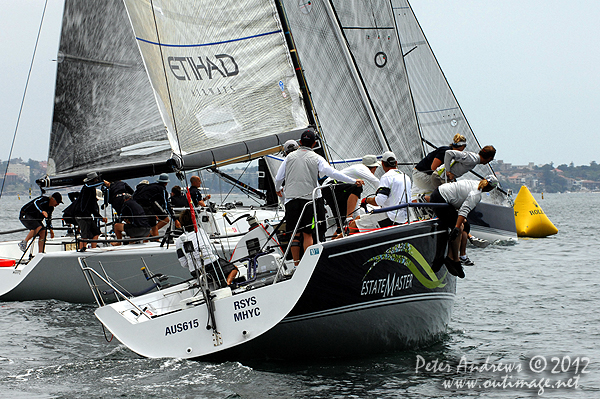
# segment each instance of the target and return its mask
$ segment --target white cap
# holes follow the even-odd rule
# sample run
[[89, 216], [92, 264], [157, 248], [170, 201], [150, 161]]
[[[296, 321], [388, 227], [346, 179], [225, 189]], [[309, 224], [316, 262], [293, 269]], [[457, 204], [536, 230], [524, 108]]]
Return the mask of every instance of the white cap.
[[374, 155], [369, 155], [371, 154], [363, 156], [362, 160], [362, 164], [370, 168], [371, 167], [376, 167], [381, 166], [381, 163], [378, 161], [376, 156]]
[[397, 164], [397, 160], [395, 155], [394, 153], [390, 151], [387, 151], [382, 154], [382, 161], [394, 166]]
[[297, 141], [293, 140], [289, 140], [285, 142], [283, 146], [283, 151], [285, 155], [286, 155], [292, 152], [298, 148], [298, 144]]

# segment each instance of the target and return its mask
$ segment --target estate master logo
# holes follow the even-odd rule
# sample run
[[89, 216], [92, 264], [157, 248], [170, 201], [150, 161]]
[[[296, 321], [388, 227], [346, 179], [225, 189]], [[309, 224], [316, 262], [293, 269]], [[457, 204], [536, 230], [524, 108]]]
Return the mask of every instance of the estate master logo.
[[[413, 287], [413, 275], [424, 286], [431, 289], [444, 287], [447, 283], [443, 283], [446, 274], [439, 280], [428, 263], [416, 248], [412, 244], [406, 243], [402, 243], [389, 248], [384, 254], [376, 256], [368, 260], [365, 264], [373, 263], [362, 279], [361, 295], [381, 294], [385, 297], [393, 296], [395, 292]], [[376, 265], [383, 260], [391, 261], [406, 266], [413, 274], [397, 276], [395, 273], [382, 278], [367, 278]], [[425, 275], [421, 270], [425, 271]]]

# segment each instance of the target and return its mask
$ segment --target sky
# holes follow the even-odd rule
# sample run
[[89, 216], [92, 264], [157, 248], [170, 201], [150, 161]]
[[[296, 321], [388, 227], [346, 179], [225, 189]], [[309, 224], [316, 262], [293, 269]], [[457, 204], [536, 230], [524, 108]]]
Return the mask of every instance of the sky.
[[[493, 144], [498, 151], [496, 158], [517, 165], [554, 163], [555, 167], [562, 164], [588, 165], [592, 161], [600, 162], [596, 113], [600, 112], [600, 73], [595, 72], [600, 64], [599, 40], [600, 36], [600, 2], [592, 0], [572, 0], [568, 2], [549, 0], [412, 0], [411, 5], [462, 108], [481, 145]], [[35, 45], [45, 0], [0, 0], [0, 105], [0, 160], [8, 159]], [[62, 10], [62, 0], [49, 0], [13, 151], [12, 157], [42, 160], [47, 158], [48, 140], [52, 116], [55, 64]]]

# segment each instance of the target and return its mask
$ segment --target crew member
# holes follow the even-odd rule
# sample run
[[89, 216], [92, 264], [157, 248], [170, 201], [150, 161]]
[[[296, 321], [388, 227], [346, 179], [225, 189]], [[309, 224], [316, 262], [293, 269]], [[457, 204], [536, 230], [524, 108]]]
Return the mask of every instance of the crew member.
[[[361, 197], [364, 187], [360, 187], [353, 184], [344, 183], [340, 183], [329, 177], [324, 183], [332, 185], [333, 189], [323, 189], [323, 195], [324, 199], [331, 209], [338, 226], [336, 239], [340, 237], [342, 227], [339, 223], [339, 217], [337, 211], [339, 209], [340, 214], [344, 216], [346, 220], [351, 219], [358, 208], [358, 201]], [[379, 184], [379, 179], [375, 176], [375, 172], [380, 165], [380, 163], [375, 155], [365, 155], [362, 159], [360, 163], [349, 166], [340, 171], [351, 178], [361, 179], [372, 184], [376, 188]], [[333, 194], [335, 194], [335, 203]]]
[[[140, 238], [149, 236], [151, 228], [143, 208], [133, 199], [131, 194], [123, 194], [122, 199], [123, 197], [124, 202], [121, 208], [121, 212], [119, 218], [122, 222], [115, 223], [113, 229], [117, 238], [118, 239], [122, 239], [122, 234], [123, 230], [130, 238]], [[122, 244], [118, 242], [112, 244], [114, 247]]]
[[127, 183], [120, 180], [118, 180], [111, 182], [106, 182], [108, 189], [108, 195], [107, 193], [108, 202], [112, 207], [117, 214], [121, 213], [124, 200], [124, 195], [126, 194], [133, 195], [134, 191]]
[[197, 234], [194, 230], [191, 210], [187, 209], [180, 214], [179, 219], [180, 224], [184, 230], [184, 234], [177, 238], [175, 242], [178, 259], [182, 267], [187, 267], [193, 277], [198, 277], [202, 271], [202, 263], [208, 275], [217, 282], [219, 286], [230, 285], [237, 275], [238, 269], [234, 264], [218, 258], [210, 243], [207, 233], [198, 225], [198, 229]]
[[[361, 206], [371, 205], [385, 208], [401, 204], [408, 203], [411, 196], [411, 180], [403, 173], [397, 169], [397, 160], [395, 154], [390, 151], [386, 151], [382, 156], [382, 167], [385, 173], [380, 179], [379, 186], [374, 197], [364, 198], [361, 202]], [[365, 230], [402, 224], [408, 221], [406, 209], [396, 209], [381, 213], [363, 215], [351, 222], [350, 227], [351, 231], [356, 229]]]
[[433, 173], [444, 161], [445, 152], [449, 150], [463, 151], [467, 145], [465, 136], [457, 133], [453, 138], [453, 142], [448, 146], [442, 146], [429, 153], [418, 163], [415, 166], [412, 173], [412, 202], [416, 202], [420, 195], [430, 195], [439, 184], [434, 183], [432, 180]]
[[188, 207], [188, 201], [186, 197], [182, 192], [182, 190], [180, 186], [176, 185], [172, 187], [170, 195], [169, 200], [173, 208], [183, 208]]
[[[101, 180], [98, 172], [90, 172], [87, 175], [75, 205], [74, 214], [81, 233], [81, 238], [97, 240], [101, 232], [99, 225], [100, 220], [106, 223], [107, 219], [101, 216], [98, 204], [97, 189], [101, 190], [108, 182]], [[79, 242], [79, 250], [85, 250], [86, 246], [86, 242]], [[96, 248], [98, 243], [92, 242], [90, 247]]]
[[211, 198], [211, 195], [209, 194], [203, 197], [200, 189], [201, 185], [201, 180], [199, 176], [192, 176], [190, 179], [190, 185], [189, 190], [192, 201], [195, 207], [199, 206], [206, 207], [205, 201]]
[[[306, 129], [301, 135], [299, 148], [288, 155], [281, 164], [275, 179], [275, 186], [279, 197], [285, 195], [285, 206], [287, 226], [295, 226], [299, 223], [298, 233], [293, 239], [291, 251], [296, 266], [299, 262], [301, 257], [301, 235], [302, 237], [304, 251], [313, 244], [314, 216], [312, 206], [307, 206], [306, 211], [302, 214], [305, 203], [312, 201], [312, 191], [319, 186], [318, 180], [319, 175], [323, 176], [327, 175], [337, 180], [362, 186], [365, 182], [361, 179], [354, 179], [338, 171], [328, 164], [326, 160], [312, 150], [316, 142], [316, 135], [312, 129]], [[317, 205], [316, 222], [324, 220], [325, 212], [321, 192], [317, 191], [316, 197]], [[285, 180], [285, 187], [282, 186]]]
[[[20, 211], [19, 219], [24, 226], [30, 230], [25, 239], [18, 243], [19, 248], [24, 252], [28, 249], [28, 241], [39, 234], [38, 244], [40, 253], [44, 252], [45, 240], [49, 229], [51, 238], [54, 238], [54, 233], [51, 221], [54, 208], [59, 204], [63, 203], [61, 193], [55, 192], [49, 197], [41, 196], [34, 199], [23, 206]], [[47, 220], [45, 228], [42, 222], [45, 218]]]
[[173, 216], [173, 212], [169, 202], [166, 187], [169, 181], [169, 177], [166, 173], [162, 173], [154, 183], [146, 184], [137, 186], [133, 198], [143, 208], [145, 213], [148, 217], [148, 221], [151, 227], [151, 236], [157, 236], [160, 229], [170, 222], [169, 216]]
[[466, 151], [447, 150], [444, 155], [444, 165], [439, 166], [432, 175], [432, 180], [436, 186], [436, 187], [446, 182], [454, 182], [458, 178], [470, 171], [477, 165], [480, 164], [484, 165], [489, 163], [495, 158], [496, 150], [493, 146], [489, 145], [484, 147], [477, 153]]
[[[467, 216], [481, 200], [482, 193], [491, 191], [498, 186], [498, 180], [494, 175], [490, 175], [480, 181], [464, 180], [444, 184], [435, 189], [430, 198], [430, 203], [448, 203], [453, 207], [435, 207], [434, 211], [440, 220], [440, 223], [443, 228], [452, 229], [449, 238], [448, 254], [444, 262], [447, 268], [450, 273], [461, 278], [465, 276], [461, 263], [467, 261], [466, 250], [466, 244], [470, 227], [467, 221]], [[459, 253], [464, 255], [461, 260]], [[434, 270], [436, 272], [440, 269], [436, 267]], [[472, 262], [467, 262], [472, 265]]]

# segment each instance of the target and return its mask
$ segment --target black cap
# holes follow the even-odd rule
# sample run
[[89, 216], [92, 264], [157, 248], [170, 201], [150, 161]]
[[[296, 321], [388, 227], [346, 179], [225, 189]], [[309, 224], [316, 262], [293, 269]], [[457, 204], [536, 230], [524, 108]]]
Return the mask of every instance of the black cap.
[[308, 130], [303, 131], [300, 138], [301, 144], [308, 147], [312, 146], [315, 142], [316, 141], [316, 137], [314, 131], [310, 129], [306, 129]]
[[52, 198], [54, 198], [58, 204], [62, 204], [63, 203], [62, 199], [62, 195], [58, 192], [56, 192], [52, 194]]

